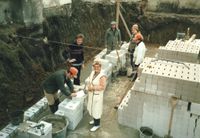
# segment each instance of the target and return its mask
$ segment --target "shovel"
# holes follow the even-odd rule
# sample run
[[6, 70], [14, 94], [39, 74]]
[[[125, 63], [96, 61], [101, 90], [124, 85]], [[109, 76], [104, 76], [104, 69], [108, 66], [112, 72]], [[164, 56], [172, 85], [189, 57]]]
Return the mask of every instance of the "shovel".
[[178, 102], [178, 98], [173, 96], [172, 96], [170, 100], [171, 106], [171, 113], [169, 121], [168, 134], [163, 137], [166, 138], [172, 138], [174, 137], [170, 136], [171, 134], [171, 130], [173, 118], [174, 111]]

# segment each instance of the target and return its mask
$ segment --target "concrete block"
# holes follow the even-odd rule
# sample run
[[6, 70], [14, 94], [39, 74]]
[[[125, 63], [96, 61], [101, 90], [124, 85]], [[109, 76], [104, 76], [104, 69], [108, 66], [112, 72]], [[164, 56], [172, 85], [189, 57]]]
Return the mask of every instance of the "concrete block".
[[37, 125], [43, 124], [44, 126], [45, 127], [37, 128], [32, 128], [28, 130], [29, 137], [32, 138], [52, 138], [52, 124], [48, 123], [44, 121], [40, 121]]
[[58, 110], [54, 113], [56, 114], [54, 115], [65, 116], [64, 111]]
[[34, 117], [34, 112], [30, 111], [28, 111], [28, 110], [24, 112], [24, 121], [28, 120], [32, 120]]
[[197, 115], [200, 115], [200, 104], [194, 103], [193, 104], [192, 102], [191, 107], [190, 113]]
[[40, 101], [38, 101], [35, 105], [42, 109], [43, 110], [44, 110], [48, 107], [48, 103], [47, 102], [43, 102], [41, 99]]
[[0, 131], [0, 137], [3, 138], [10, 138], [9, 134], [8, 134], [4, 132]]
[[[11, 124], [8, 124], [6, 127], [1, 130], [1, 132], [3, 132], [9, 134], [9, 137], [14, 137], [16, 135], [18, 126], [15, 126]], [[0, 135], [0, 137], [1, 137], [1, 136]]]

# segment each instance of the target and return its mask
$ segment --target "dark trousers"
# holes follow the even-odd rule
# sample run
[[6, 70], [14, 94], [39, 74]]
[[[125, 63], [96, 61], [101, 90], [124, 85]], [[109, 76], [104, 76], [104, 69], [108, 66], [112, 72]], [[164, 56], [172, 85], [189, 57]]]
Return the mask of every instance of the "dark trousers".
[[100, 119], [95, 119], [94, 117], [94, 126], [100, 126]]
[[133, 56], [133, 53], [130, 53], [130, 63], [132, 68], [132, 72], [134, 69]]
[[74, 84], [76, 85], [80, 85], [80, 80], [81, 70], [82, 66], [81, 65], [79, 66], [74, 66], [78, 71], [77, 78], [74, 78]]

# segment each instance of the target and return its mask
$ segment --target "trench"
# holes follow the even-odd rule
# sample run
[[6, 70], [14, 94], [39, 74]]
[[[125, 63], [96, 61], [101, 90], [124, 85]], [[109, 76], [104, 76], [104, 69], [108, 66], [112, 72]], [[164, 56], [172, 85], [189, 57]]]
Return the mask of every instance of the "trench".
[[[47, 75], [60, 68], [65, 68], [66, 65], [63, 57], [62, 52], [66, 47], [65, 45], [55, 44], [46, 44], [41, 41], [45, 35], [50, 40], [61, 42], [73, 43], [75, 35], [82, 32], [85, 36], [85, 45], [100, 48], [104, 48], [104, 38], [105, 30], [109, 27], [110, 21], [115, 18], [115, 5], [98, 3], [82, 2], [76, 2], [76, 4], [72, 4], [70, 12], [67, 4], [61, 7], [62, 11], [60, 14], [59, 9], [54, 9], [57, 14], [55, 15], [47, 16], [50, 9], [46, 9], [46, 15], [43, 24], [37, 25], [34, 24], [26, 28], [23, 24], [15, 23], [11, 25], [0, 25], [0, 80], [1, 84], [0, 89], [0, 128], [7, 124], [9, 121], [9, 113], [17, 109], [21, 109], [23, 110], [31, 106], [43, 96], [41, 84]], [[136, 3], [122, 3], [124, 10], [122, 12], [129, 28], [134, 23], [138, 23], [145, 38], [145, 42], [149, 44], [165, 45], [168, 40], [176, 38], [176, 32], [185, 32], [189, 26], [191, 29], [191, 34], [195, 33], [199, 36], [198, 28], [200, 27], [200, 16], [187, 16], [169, 13], [156, 13], [148, 12], [144, 15], [140, 16]], [[85, 48], [85, 55], [86, 61], [92, 60], [93, 56], [101, 51], [92, 49]], [[119, 27], [122, 33], [122, 41], [128, 41], [129, 39], [121, 20]], [[14, 34], [20, 35], [28, 37], [39, 38], [37, 41], [33, 40], [17, 38], [12, 36]]]

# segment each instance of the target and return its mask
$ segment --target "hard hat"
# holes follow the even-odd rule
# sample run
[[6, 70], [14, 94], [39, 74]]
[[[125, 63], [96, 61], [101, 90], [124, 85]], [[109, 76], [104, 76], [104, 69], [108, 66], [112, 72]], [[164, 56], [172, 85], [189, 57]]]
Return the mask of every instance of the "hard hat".
[[137, 33], [134, 38], [134, 41], [139, 40], [143, 40], [143, 36], [139, 33]]
[[75, 78], [77, 78], [78, 70], [74, 67], [70, 67], [69, 73]]

